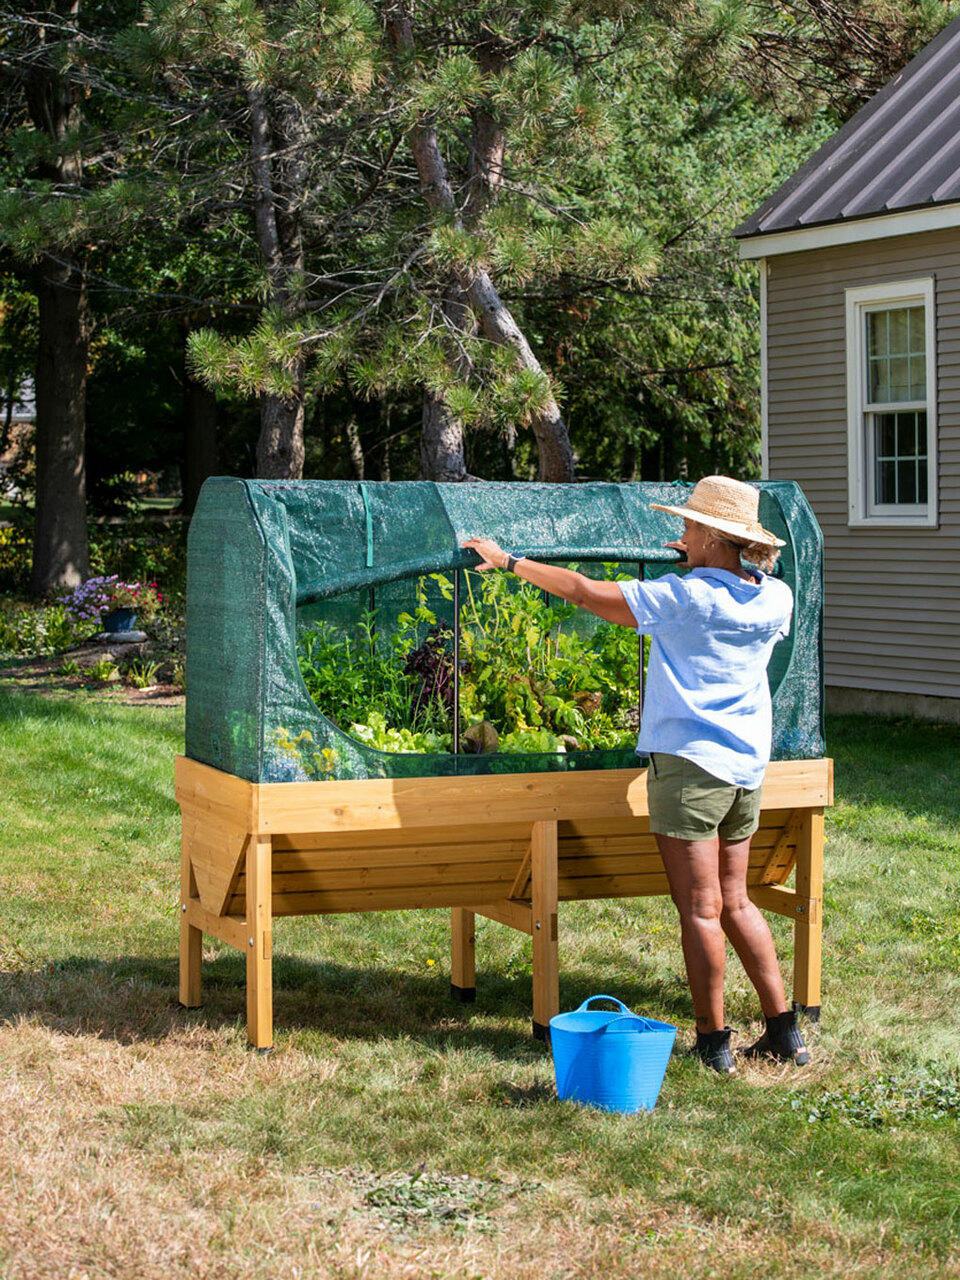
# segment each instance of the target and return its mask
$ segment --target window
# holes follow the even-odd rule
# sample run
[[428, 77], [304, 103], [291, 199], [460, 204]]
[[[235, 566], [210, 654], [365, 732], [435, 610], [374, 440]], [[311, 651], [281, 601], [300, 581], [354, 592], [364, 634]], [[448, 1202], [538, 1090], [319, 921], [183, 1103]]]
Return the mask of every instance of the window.
[[936, 405], [933, 281], [929, 279], [846, 290], [849, 475], [849, 524], [932, 527], [937, 525], [936, 478]]

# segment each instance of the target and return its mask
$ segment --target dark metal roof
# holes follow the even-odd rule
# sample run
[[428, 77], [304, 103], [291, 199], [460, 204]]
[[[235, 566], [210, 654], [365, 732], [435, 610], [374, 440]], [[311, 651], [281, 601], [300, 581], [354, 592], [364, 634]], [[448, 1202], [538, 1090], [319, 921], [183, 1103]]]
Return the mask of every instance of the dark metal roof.
[[755, 212], [733, 231], [738, 238], [851, 220], [960, 200], [960, 17], [949, 24]]

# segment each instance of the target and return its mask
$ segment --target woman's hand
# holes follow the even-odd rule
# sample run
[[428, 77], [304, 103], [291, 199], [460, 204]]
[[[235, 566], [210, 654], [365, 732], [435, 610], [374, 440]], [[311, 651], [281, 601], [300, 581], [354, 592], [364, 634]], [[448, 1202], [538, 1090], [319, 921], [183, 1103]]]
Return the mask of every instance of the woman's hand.
[[493, 539], [477, 538], [471, 538], [460, 545], [464, 548], [473, 550], [481, 559], [481, 563], [475, 567], [481, 572], [493, 568], [506, 568], [507, 560], [507, 554]]

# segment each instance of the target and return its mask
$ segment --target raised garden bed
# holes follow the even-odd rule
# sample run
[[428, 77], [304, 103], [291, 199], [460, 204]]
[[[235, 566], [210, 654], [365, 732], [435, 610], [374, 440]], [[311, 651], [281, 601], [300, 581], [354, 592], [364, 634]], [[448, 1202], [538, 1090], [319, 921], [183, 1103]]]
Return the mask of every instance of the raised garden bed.
[[[201, 934], [211, 932], [247, 955], [248, 1032], [259, 1049], [272, 1044], [272, 915], [445, 906], [452, 909], [452, 988], [461, 999], [474, 996], [473, 917], [477, 911], [532, 936], [535, 1030], [542, 1035], [558, 1005], [558, 903], [565, 899], [667, 893], [666, 878], [649, 828], [644, 769], [623, 723], [624, 738], [544, 750], [467, 750], [464, 737], [500, 698], [505, 715], [510, 691], [488, 687], [480, 699], [477, 645], [487, 629], [482, 611], [463, 620], [473, 555], [459, 550], [463, 539], [480, 533], [543, 559], [632, 566], [637, 576], [670, 571], [677, 556], [662, 548], [674, 531], [669, 517], [649, 511], [649, 501], [682, 502], [689, 487], [657, 485], [444, 485], [208, 481], [191, 527], [188, 560], [186, 757], [177, 762], [177, 798], [183, 812], [181, 1000], [187, 1006], [200, 1002]], [[755, 902], [796, 922], [795, 1001], [814, 1013], [819, 1007], [823, 806], [832, 802], [831, 763], [822, 757], [821, 542], [816, 522], [796, 485], [762, 485], [761, 520], [788, 541], [780, 563], [797, 601], [793, 629], [770, 665], [776, 736], [749, 882]], [[366, 662], [390, 683], [410, 723], [383, 727], [417, 734], [416, 683], [398, 681], [411, 654], [422, 668], [431, 631], [441, 650], [432, 672], [448, 670], [449, 702], [427, 699], [426, 714], [434, 716], [432, 750], [386, 751], [325, 713]], [[548, 678], [561, 706], [547, 705], [540, 671], [513, 680], [513, 702], [530, 715], [556, 712], [573, 717], [577, 694], [597, 691]], [[311, 635], [322, 635], [330, 670], [315, 683], [319, 707], [305, 679]], [[602, 685], [604, 633], [586, 678]], [[637, 654], [635, 693], [643, 695], [638, 638], [620, 629]], [[441, 711], [450, 711], [450, 751], [445, 749]], [[782, 888], [796, 866], [795, 890]], [[596, 626], [581, 642], [595, 644]]]

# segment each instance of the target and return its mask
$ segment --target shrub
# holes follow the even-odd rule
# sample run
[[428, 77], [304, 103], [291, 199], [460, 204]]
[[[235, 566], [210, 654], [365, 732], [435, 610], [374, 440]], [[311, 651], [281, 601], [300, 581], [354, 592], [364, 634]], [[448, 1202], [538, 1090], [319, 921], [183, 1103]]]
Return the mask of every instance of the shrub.
[[70, 614], [62, 603], [41, 605], [14, 601], [5, 603], [0, 610], [0, 656], [5, 658], [46, 656], [69, 648], [85, 639], [98, 629], [88, 621], [77, 619]]

